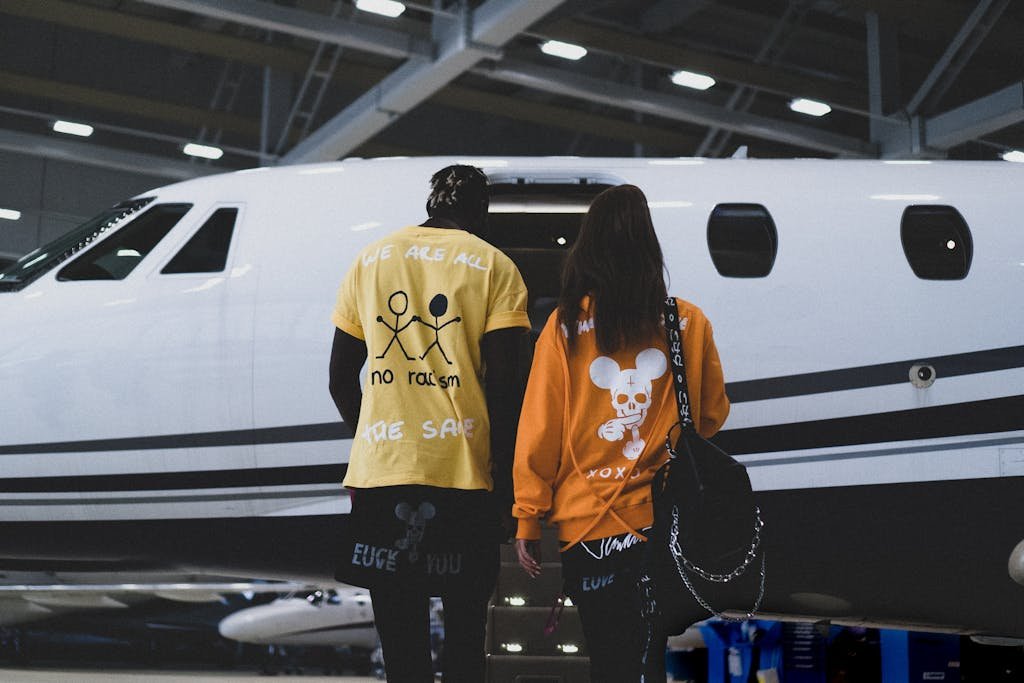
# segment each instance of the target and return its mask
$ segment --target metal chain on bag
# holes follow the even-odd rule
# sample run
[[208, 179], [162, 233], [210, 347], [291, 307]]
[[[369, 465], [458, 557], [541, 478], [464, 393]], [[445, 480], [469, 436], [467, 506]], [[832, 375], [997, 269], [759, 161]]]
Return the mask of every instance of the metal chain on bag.
[[727, 574], [718, 574], [706, 571], [686, 558], [678, 541], [679, 522], [678, 511], [678, 506], [673, 506], [673, 522], [670, 534], [670, 548], [675, 556], [681, 559], [686, 568], [697, 574], [707, 581], [719, 583], [726, 583], [735, 579], [742, 575], [755, 558], [760, 545], [760, 532], [764, 525], [761, 519], [759, 507], [755, 507], [756, 518], [754, 526], [752, 542], [743, 560], [737, 567]]
[[[739, 621], [752, 618], [760, 608], [764, 596], [766, 577], [766, 554], [762, 553], [759, 592], [752, 609], [742, 618], [728, 617], [711, 607], [697, 591], [687, 573], [687, 569], [710, 583], [729, 583], [743, 574], [756, 557], [761, 541], [761, 531], [764, 526], [759, 507], [755, 506], [755, 519], [751, 544], [741, 563], [730, 572], [721, 574], [706, 571], [686, 558], [679, 543], [679, 506], [672, 506], [673, 519], [669, 539], [669, 549], [680, 577], [691, 594], [700, 605], [716, 617], [728, 621]], [[677, 304], [673, 296], [665, 300], [664, 325], [666, 330], [670, 357], [672, 364], [675, 390], [680, 419], [678, 424], [683, 431], [691, 430], [696, 431], [690, 408]], [[678, 457], [673, 445], [670, 430], [666, 438], [666, 446], [672, 460]]]
[[715, 609], [699, 594], [689, 578], [686, 569], [689, 568], [706, 580], [718, 583], [726, 583], [733, 580], [742, 574], [754, 559], [757, 547], [760, 543], [760, 530], [763, 526], [758, 509], [754, 532], [754, 541], [743, 562], [729, 574], [716, 574], [707, 572], [690, 562], [683, 554], [678, 541], [679, 528], [678, 507], [673, 506], [673, 522], [670, 531], [669, 548], [680, 577], [691, 594], [700, 605], [714, 616], [725, 621], [737, 622], [753, 618], [760, 608], [765, 593], [766, 575], [766, 554], [762, 554], [759, 591], [753, 607], [742, 617], [730, 617]]

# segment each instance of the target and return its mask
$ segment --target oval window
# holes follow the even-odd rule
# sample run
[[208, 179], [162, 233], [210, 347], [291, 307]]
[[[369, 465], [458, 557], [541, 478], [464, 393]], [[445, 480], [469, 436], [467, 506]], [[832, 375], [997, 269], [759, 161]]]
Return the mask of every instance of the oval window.
[[777, 253], [778, 241], [776, 227], [768, 210], [761, 204], [717, 204], [709, 217], [707, 236], [711, 257], [717, 270], [722, 276], [740, 278], [757, 278], [767, 276], [772, 270]]
[[957, 280], [965, 278], [970, 270], [973, 254], [973, 244], [971, 232], [966, 222], [958, 210], [951, 206], [939, 205], [913, 205], [905, 208], [901, 222], [901, 240], [906, 257], [915, 275], [921, 279], [934, 280]]

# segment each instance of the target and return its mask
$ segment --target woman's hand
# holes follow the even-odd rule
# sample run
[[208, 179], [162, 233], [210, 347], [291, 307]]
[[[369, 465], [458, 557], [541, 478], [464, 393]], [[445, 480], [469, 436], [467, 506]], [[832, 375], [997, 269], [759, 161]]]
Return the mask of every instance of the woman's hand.
[[516, 539], [516, 548], [518, 561], [523, 570], [532, 578], [537, 578], [541, 572], [541, 566], [540, 562], [541, 558], [540, 542], [535, 540]]

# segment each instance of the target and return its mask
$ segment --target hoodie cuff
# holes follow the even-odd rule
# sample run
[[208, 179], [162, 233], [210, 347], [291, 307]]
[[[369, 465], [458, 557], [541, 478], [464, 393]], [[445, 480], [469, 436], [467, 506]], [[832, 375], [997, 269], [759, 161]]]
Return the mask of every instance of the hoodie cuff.
[[519, 518], [516, 536], [517, 539], [532, 540], [539, 540], [541, 537], [541, 526], [539, 518]]

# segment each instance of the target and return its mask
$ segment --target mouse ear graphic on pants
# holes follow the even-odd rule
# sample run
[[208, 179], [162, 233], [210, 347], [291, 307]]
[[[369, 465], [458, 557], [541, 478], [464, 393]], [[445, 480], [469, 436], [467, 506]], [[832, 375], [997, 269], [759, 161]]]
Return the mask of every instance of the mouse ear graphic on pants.
[[436, 509], [434, 505], [428, 501], [420, 502], [418, 509], [419, 518], [423, 520], [428, 520], [434, 518], [436, 514]]
[[406, 502], [402, 501], [397, 504], [395, 508], [395, 514], [398, 519], [406, 522], [410, 522], [413, 515], [412, 507]]

